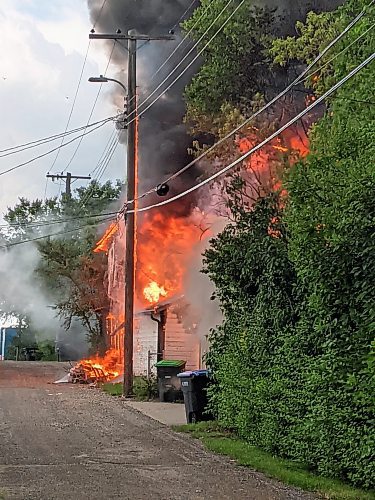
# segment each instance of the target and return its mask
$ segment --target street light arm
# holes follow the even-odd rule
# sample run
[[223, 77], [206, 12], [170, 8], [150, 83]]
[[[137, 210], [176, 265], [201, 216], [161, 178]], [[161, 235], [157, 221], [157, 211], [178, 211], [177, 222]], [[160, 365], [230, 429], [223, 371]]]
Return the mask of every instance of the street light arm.
[[106, 77], [102, 75], [98, 76], [100, 77], [91, 77], [87, 80], [90, 82], [99, 83], [106, 83], [110, 81], [116, 83], [122, 87], [125, 93], [126, 96], [127, 92], [127, 89], [124, 84], [120, 81], [112, 78]]
[[123, 83], [118, 80], [111, 78], [105, 77], [107, 81], [115, 82], [116, 83], [120, 85], [123, 89], [125, 93], [126, 95], [127, 93], [127, 89], [125, 85]]

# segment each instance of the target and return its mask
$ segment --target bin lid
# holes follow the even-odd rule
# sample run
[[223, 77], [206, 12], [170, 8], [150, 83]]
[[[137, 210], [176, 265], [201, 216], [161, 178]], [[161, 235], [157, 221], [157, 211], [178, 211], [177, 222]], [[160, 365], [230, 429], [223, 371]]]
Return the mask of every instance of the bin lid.
[[204, 376], [208, 377], [209, 375], [209, 374], [208, 370], [204, 369], [199, 369], [201, 370], [186, 371], [178, 374], [177, 376], [183, 378], [191, 378], [199, 376]]
[[159, 367], [176, 367], [178, 368], [186, 364], [186, 361], [182, 360], [161, 360], [161, 361], [156, 362], [154, 366]]

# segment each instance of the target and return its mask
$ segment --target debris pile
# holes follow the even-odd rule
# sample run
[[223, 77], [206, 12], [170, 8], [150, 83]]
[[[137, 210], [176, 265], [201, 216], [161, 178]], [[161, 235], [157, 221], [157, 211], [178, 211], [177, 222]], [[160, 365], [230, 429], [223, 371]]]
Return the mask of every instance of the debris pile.
[[90, 384], [98, 382], [100, 383], [107, 382], [117, 375], [117, 373], [108, 372], [100, 365], [96, 365], [89, 362], [82, 361], [70, 369], [69, 374], [69, 381], [74, 384], [76, 383], [83, 384]]

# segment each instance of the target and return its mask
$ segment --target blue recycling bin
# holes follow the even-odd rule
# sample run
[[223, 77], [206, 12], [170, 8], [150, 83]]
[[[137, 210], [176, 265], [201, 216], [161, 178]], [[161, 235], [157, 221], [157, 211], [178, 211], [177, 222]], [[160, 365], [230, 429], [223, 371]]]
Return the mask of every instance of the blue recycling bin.
[[195, 370], [193, 371], [187, 371], [180, 373], [177, 375], [181, 382], [181, 387], [184, 398], [186, 418], [187, 423], [195, 423], [200, 421], [211, 420], [213, 419], [212, 415], [207, 411], [208, 402], [207, 393], [207, 389], [210, 383], [209, 374], [207, 370]]

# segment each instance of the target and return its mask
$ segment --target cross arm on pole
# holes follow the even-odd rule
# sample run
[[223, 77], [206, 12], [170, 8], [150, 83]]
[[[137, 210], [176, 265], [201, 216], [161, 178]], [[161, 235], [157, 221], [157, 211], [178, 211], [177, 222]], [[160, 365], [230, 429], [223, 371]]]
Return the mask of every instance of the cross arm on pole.
[[91, 180], [91, 176], [77, 176], [73, 175], [51, 174], [47, 174], [46, 176], [47, 178], [58, 179], [65, 179], [69, 177], [72, 179], [78, 179]]
[[171, 40], [175, 40], [175, 36], [171, 35], [151, 36], [139, 34], [97, 34], [89, 33], [89, 39], [125, 40], [136, 40], [153, 41], [162, 40], [160, 41]]

